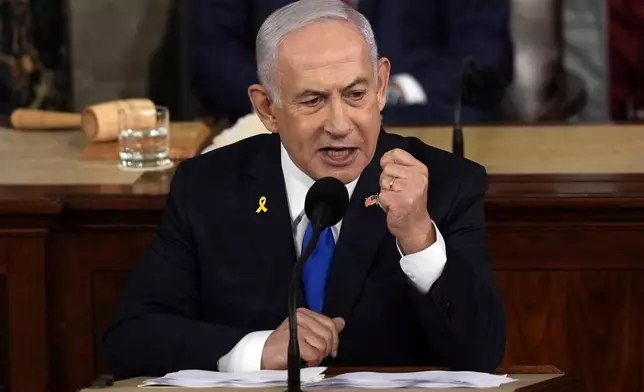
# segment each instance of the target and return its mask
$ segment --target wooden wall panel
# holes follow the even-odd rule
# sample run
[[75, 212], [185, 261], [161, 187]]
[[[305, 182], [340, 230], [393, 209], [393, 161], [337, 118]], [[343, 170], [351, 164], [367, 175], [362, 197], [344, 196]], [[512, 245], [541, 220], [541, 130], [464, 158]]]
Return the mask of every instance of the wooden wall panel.
[[504, 365], [548, 363], [588, 380], [588, 391], [644, 391], [644, 385], [640, 371], [644, 366], [642, 351], [632, 347], [641, 347], [644, 331], [644, 292], [642, 277], [644, 266], [644, 225], [639, 221], [590, 219], [586, 222], [566, 216], [556, 219], [557, 215], [530, 221], [514, 220], [510, 222], [498, 220], [488, 219], [488, 244], [498, 282], [505, 297], [508, 320], [508, 340]]
[[0, 266], [5, 275], [6, 285], [7, 307], [7, 322], [9, 338], [9, 356], [10, 368], [9, 375], [12, 392], [45, 392], [49, 385], [48, 356], [48, 344], [46, 322], [45, 263], [46, 243], [45, 239], [46, 231], [22, 229], [10, 231], [0, 231]]
[[6, 275], [0, 275], [0, 391], [8, 391], [9, 389], [10, 378], [9, 345], [8, 322], [8, 313], [7, 294]]
[[496, 269], [534, 269], [538, 270], [585, 269], [644, 269], [644, 225], [632, 225], [628, 226], [614, 223], [599, 225], [586, 224], [582, 225], [555, 221], [544, 224], [521, 223], [517, 224], [498, 223], [493, 221], [487, 224], [488, 247]]
[[635, 275], [634, 283], [635, 285], [635, 296], [632, 304], [632, 308], [634, 313], [632, 318], [635, 325], [633, 334], [634, 333], [639, 335], [639, 345], [640, 349], [638, 351], [637, 346], [631, 349], [639, 355], [639, 369], [636, 367], [631, 370], [640, 376], [639, 385], [639, 391], [644, 391], [644, 271], [638, 271]]
[[641, 302], [642, 273], [630, 271], [496, 271], [496, 275], [505, 299], [508, 322], [508, 343], [503, 364], [549, 363], [565, 371], [593, 382], [587, 386], [589, 391], [641, 391], [644, 386], [638, 369], [642, 368], [642, 352], [632, 348], [641, 346], [642, 332]]
[[95, 356], [94, 361], [96, 374], [102, 374], [109, 373], [101, 352], [101, 338], [111, 320], [113, 313], [116, 308], [121, 292], [126, 282], [128, 276], [127, 272], [98, 271], [93, 273], [92, 278], [93, 318], [94, 318], [93, 333], [96, 337], [95, 346]]
[[[496, 275], [499, 286], [505, 298], [505, 306], [507, 317], [507, 341], [504, 362], [506, 366], [510, 364], [547, 363], [564, 368], [568, 366], [570, 362], [568, 357], [565, 320], [566, 306], [565, 302], [561, 301], [564, 284], [563, 279], [557, 279], [551, 272], [545, 271], [518, 272], [514, 271], [497, 271]], [[560, 348], [553, 351], [553, 347]]]
[[627, 391], [640, 391], [639, 376], [634, 370], [641, 366], [641, 354], [631, 348], [639, 346], [639, 326], [635, 321], [638, 304], [634, 302], [635, 298], [635, 271], [582, 271], [570, 275], [566, 294], [569, 349], [574, 359], [571, 365], [571, 371], [577, 374], [581, 374], [587, 379], [593, 379], [592, 391], [618, 390]]
[[[129, 270], [139, 258], [152, 236], [153, 230], [148, 227], [96, 227], [89, 230], [67, 230], [58, 232], [53, 236], [49, 261], [52, 267], [52, 275], [50, 280], [51, 306], [52, 366], [52, 372], [54, 391], [69, 392], [90, 384], [98, 374], [98, 369], [104, 369], [95, 348], [99, 345], [100, 335], [96, 335], [96, 321], [104, 323], [107, 311], [105, 307], [98, 315], [103, 318], [97, 321], [94, 306], [95, 302], [101, 304], [103, 292], [100, 279], [98, 283], [98, 292], [93, 289], [93, 277], [107, 271]], [[116, 292], [107, 290], [108, 295], [116, 295]]]

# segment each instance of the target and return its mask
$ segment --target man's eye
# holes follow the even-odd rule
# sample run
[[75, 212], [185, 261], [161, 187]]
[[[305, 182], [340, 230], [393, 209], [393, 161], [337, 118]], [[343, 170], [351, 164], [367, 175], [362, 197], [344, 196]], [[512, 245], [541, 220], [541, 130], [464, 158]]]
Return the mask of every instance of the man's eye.
[[354, 91], [348, 94], [351, 99], [358, 100], [363, 98], [365, 94], [365, 91]]
[[321, 102], [321, 98], [320, 97], [316, 97], [309, 100], [304, 101], [303, 104], [307, 106], [315, 106]]

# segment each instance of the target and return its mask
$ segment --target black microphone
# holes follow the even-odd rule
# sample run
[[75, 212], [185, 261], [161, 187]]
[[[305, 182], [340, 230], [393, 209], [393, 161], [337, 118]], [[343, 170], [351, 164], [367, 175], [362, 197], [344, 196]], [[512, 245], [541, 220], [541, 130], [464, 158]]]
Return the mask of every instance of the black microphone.
[[492, 110], [500, 104], [505, 94], [505, 84], [501, 75], [495, 68], [489, 66], [481, 65], [471, 58], [468, 58], [464, 61], [458, 83], [455, 108], [455, 117], [454, 121], [452, 151], [456, 156], [464, 157], [464, 144], [461, 123], [461, 117], [462, 105], [480, 109]]
[[313, 226], [312, 237], [300, 256], [295, 265], [289, 289], [289, 316], [288, 377], [288, 387], [287, 392], [301, 392], [300, 370], [301, 360], [299, 347], [297, 325], [297, 310], [296, 291], [300, 286], [302, 269], [317, 243], [321, 233], [325, 228], [333, 226], [341, 220], [347, 210], [349, 199], [346, 187], [340, 180], [332, 177], [325, 177], [316, 181], [307, 193], [305, 201], [305, 214]]

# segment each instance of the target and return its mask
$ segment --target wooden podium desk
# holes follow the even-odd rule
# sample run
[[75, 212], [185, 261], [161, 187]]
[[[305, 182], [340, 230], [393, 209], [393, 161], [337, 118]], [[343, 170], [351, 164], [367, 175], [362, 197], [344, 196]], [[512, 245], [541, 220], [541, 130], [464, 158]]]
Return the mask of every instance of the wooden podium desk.
[[[485, 165], [490, 176], [485, 205], [489, 248], [497, 281], [504, 295], [508, 324], [504, 365], [546, 363], [586, 380], [589, 391], [644, 391], [644, 198], [644, 127], [624, 126], [557, 127], [523, 127], [465, 128], [465, 155]], [[127, 173], [117, 170], [115, 162], [79, 162], [83, 144], [82, 135], [67, 132], [22, 137], [0, 128], [0, 385], [9, 382], [12, 392], [72, 392], [89, 385], [99, 375], [107, 372], [100, 353], [101, 335], [110, 318], [127, 275], [152, 236], [160, 220], [173, 172]], [[393, 132], [417, 136], [435, 146], [449, 150], [451, 133], [447, 128], [389, 129]]]
[[[401, 389], [371, 389], [371, 391], [391, 392], [396, 391], [426, 391], [441, 392], [464, 391], [501, 392], [584, 392], [585, 389], [582, 382], [575, 378], [566, 375], [556, 368], [549, 366], [525, 366], [501, 369], [496, 373], [505, 374], [517, 380], [497, 388], [474, 389], [468, 388], [454, 388], [420, 389], [409, 388]], [[113, 386], [99, 389], [89, 388], [80, 392], [100, 391], [111, 392], [139, 392], [147, 390], [138, 386], [147, 378], [135, 378], [116, 382]], [[384, 372], [406, 372], [428, 370], [419, 368], [330, 368], [324, 373], [328, 376], [338, 375], [349, 372], [361, 371]], [[339, 392], [359, 391], [361, 392], [370, 391], [370, 389], [348, 388], [318, 388], [309, 390], [317, 390]], [[198, 391], [223, 392], [229, 392], [238, 391], [242, 388], [199, 388]], [[263, 392], [279, 392], [284, 391], [285, 387], [271, 387], [269, 388], [251, 388], [250, 391]], [[195, 388], [173, 387], [169, 390], [180, 392], [195, 391]]]

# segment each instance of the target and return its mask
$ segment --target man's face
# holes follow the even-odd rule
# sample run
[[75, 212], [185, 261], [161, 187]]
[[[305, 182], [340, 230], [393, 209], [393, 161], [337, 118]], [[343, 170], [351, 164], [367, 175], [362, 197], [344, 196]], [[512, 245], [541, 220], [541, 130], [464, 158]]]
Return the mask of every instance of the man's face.
[[374, 72], [369, 49], [363, 38], [351, 24], [339, 21], [327, 21], [313, 24], [291, 34], [285, 38], [279, 48], [277, 62], [280, 102], [280, 106], [268, 105], [274, 120], [264, 121], [268, 129], [279, 133], [282, 141], [291, 158], [297, 166], [315, 180], [332, 175], [345, 183], [355, 180], [373, 158], [380, 129], [380, 113], [385, 103], [385, 93], [390, 69], [388, 60], [380, 59], [377, 78]]

